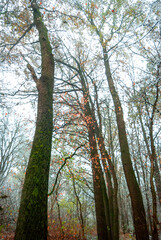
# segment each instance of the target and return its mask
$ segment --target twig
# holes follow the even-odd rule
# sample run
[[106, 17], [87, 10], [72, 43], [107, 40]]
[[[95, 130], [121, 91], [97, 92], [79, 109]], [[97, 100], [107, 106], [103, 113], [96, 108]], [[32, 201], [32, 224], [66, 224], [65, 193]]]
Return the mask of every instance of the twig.
[[10, 49], [7, 55], [8, 57], [10, 53], [15, 46], [20, 42], [23, 37], [25, 37], [25, 36], [32, 28], [32, 27], [36, 24], [32, 23], [30, 25], [22, 35], [13, 45]]
[[68, 159], [72, 158], [76, 153], [78, 149], [79, 149], [84, 146], [86, 145], [84, 144], [82, 145], [81, 145], [75, 149], [74, 153], [73, 154], [69, 156], [64, 159], [64, 162], [60, 168], [56, 176], [55, 182], [51, 192], [47, 195], [50, 196], [51, 196], [54, 191], [58, 180], [58, 175], [59, 177], [60, 172], [65, 165]]

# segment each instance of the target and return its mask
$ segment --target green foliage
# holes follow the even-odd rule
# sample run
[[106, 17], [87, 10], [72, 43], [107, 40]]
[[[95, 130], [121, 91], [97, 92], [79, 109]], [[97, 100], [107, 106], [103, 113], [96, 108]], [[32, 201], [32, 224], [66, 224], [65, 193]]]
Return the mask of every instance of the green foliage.
[[0, 225], [0, 234], [5, 227], [4, 225]]

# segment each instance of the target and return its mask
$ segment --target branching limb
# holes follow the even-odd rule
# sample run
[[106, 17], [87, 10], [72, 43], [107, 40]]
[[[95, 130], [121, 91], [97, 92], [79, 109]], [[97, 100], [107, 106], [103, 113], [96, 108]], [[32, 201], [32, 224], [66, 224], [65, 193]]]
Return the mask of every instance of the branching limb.
[[64, 159], [64, 162], [60, 168], [56, 176], [55, 182], [51, 192], [47, 195], [50, 196], [51, 196], [55, 189], [58, 179], [60, 173], [63, 168], [66, 164], [67, 160], [72, 158], [76, 153], [78, 150], [79, 149], [84, 146], [86, 145], [84, 144], [82, 145], [81, 145], [75, 149], [74, 153], [73, 154], [69, 156]]
[[32, 76], [36, 84], [38, 83], [38, 79], [35, 72], [34, 68], [33, 68], [28, 62], [27, 67], [31, 73]]
[[22, 39], [24, 38], [27, 33], [31, 30], [34, 25], [34, 23], [31, 23], [24, 33], [20, 36], [20, 37], [12, 46], [9, 50], [8, 54], [7, 55], [8, 57], [9, 55], [12, 50], [21, 40]]

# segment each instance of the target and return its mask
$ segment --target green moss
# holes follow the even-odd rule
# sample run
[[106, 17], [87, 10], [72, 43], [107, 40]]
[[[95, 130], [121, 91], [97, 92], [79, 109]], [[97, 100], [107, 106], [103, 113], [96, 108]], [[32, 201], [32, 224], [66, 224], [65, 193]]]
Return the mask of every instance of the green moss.
[[38, 196], [38, 189], [35, 187], [33, 191], [33, 196], [36, 197]]
[[0, 225], [0, 234], [1, 232], [4, 228], [5, 226], [4, 225]]

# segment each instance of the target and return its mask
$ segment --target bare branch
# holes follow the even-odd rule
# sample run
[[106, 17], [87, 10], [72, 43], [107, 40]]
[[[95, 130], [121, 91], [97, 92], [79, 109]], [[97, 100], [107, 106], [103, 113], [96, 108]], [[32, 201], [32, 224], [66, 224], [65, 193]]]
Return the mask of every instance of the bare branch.
[[74, 153], [73, 154], [69, 156], [64, 159], [64, 162], [60, 168], [56, 176], [55, 182], [52, 190], [48, 195], [49, 196], [51, 196], [55, 189], [58, 179], [58, 177], [62, 169], [65, 165], [68, 159], [72, 158], [76, 153], [78, 149], [79, 149], [84, 146], [86, 145], [84, 144], [82, 145], [81, 145], [75, 149]]
[[21, 40], [22, 39], [24, 38], [26, 34], [30, 31], [35, 24], [33, 23], [32, 22], [26, 30], [17, 41], [13, 44], [8, 53], [7, 56], [9, 56], [9, 55], [12, 50]]
[[34, 68], [33, 68], [28, 62], [27, 67], [31, 73], [32, 76], [36, 84], [38, 83], [38, 79], [35, 72]]

